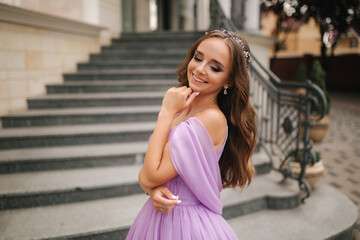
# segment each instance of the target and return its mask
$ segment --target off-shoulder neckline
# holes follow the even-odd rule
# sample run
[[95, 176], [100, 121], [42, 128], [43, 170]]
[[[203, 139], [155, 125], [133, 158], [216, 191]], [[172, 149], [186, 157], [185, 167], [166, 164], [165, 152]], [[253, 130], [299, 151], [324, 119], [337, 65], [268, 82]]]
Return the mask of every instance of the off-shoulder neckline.
[[200, 122], [200, 124], [207, 134], [208, 137], [212, 143], [213, 148], [216, 153], [216, 154], [221, 151], [224, 147], [226, 143], [228, 136], [228, 126], [226, 126], [226, 136], [224, 142], [221, 147], [217, 150], [216, 150], [212, 139], [209, 133], [204, 125], [201, 121], [201, 120], [194, 116], [192, 116], [172, 127], [170, 130], [171, 131], [175, 129], [181, 124], [186, 122], [187, 121], [191, 119], [196, 119], [199, 124]]

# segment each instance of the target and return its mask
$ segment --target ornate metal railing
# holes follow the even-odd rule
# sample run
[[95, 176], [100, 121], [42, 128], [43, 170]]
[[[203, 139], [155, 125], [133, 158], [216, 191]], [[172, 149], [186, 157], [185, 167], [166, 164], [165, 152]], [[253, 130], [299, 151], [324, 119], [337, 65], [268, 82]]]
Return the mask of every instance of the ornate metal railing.
[[[318, 110], [319, 120], [324, 116], [327, 104], [325, 96], [322, 90], [316, 85], [309, 81], [306, 84], [294, 82], [283, 82], [272, 72], [262, 65], [252, 52], [252, 60], [249, 72], [251, 82], [250, 87], [251, 101], [257, 113], [258, 141], [258, 149], [263, 149], [270, 159], [272, 168], [282, 173], [285, 181], [288, 178], [296, 179], [303, 194], [302, 201], [309, 197], [311, 193], [311, 188], [304, 178], [307, 166], [310, 162], [310, 159], [316, 159], [312, 150], [312, 143], [309, 139], [310, 116], [310, 112], [314, 109]], [[211, 0], [210, 10], [211, 12], [211, 29], [225, 28], [235, 32], [240, 32], [235, 26], [230, 19], [227, 18], [217, 0]], [[291, 157], [300, 152], [302, 152], [300, 161], [301, 171], [299, 175], [295, 175], [292, 170], [290, 162]], [[300, 88], [304, 90], [306, 94], [297, 94], [293, 91]], [[315, 106], [320, 106], [320, 109]]]

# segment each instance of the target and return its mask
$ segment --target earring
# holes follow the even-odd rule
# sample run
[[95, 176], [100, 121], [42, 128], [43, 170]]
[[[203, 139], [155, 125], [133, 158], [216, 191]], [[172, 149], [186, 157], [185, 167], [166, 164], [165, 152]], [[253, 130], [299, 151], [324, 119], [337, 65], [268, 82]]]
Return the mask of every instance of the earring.
[[224, 93], [224, 95], [227, 95], [227, 92], [228, 86], [225, 86]]

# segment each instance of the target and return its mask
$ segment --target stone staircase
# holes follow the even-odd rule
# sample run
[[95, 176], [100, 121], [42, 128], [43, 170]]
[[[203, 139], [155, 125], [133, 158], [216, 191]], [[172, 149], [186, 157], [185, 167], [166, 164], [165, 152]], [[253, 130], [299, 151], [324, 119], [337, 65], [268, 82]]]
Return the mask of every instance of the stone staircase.
[[[154, 127], [164, 91], [177, 83], [174, 70], [185, 56], [188, 47], [199, 37], [198, 33], [150, 33], [146, 34], [127, 34], [119, 39], [114, 39], [111, 46], [102, 48], [101, 54], [91, 55], [90, 62], [78, 64], [78, 73], [64, 74], [64, 84], [47, 85], [47, 96], [28, 99], [28, 111], [2, 117], [3, 128], [0, 132], [0, 240], [51, 239], [124, 239], [133, 220], [148, 197], [142, 191], [137, 182], [137, 177], [147, 146], [148, 139]], [[270, 169], [270, 162], [264, 153], [256, 152], [253, 158], [258, 173], [252, 185], [243, 191], [226, 189], [221, 193], [224, 205], [223, 216], [227, 219], [241, 239], [351, 239], [351, 233], [357, 218], [357, 209], [348, 199], [331, 188], [321, 185], [305, 204], [300, 204], [300, 193], [296, 181], [281, 182], [282, 176]]]

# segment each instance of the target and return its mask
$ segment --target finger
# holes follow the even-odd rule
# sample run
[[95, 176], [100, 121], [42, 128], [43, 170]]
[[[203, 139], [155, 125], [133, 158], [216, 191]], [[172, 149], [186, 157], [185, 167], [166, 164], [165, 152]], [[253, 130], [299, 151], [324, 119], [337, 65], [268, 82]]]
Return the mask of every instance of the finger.
[[163, 204], [168, 206], [172, 206], [172, 207], [177, 204], [182, 202], [181, 201], [180, 199], [179, 201], [179, 196], [175, 196], [168, 188], [164, 187], [161, 190], [161, 191], [167, 198], [166, 200], [164, 197], [163, 202]]
[[192, 93], [192, 89], [190, 87], [186, 87], [186, 89], [184, 89], [185, 94], [188, 96]]
[[[153, 196], [153, 204], [156, 208], [158, 206], [160, 207], [161, 205], [166, 206], [175, 206], [176, 204], [181, 203], [176, 196], [175, 196], [165, 187], [164, 186], [161, 190], [161, 196], [160, 194], [156, 195]], [[156, 206], [155, 205], [156, 203]]]
[[187, 98], [186, 102], [186, 106], [192, 105], [191, 104], [195, 98], [199, 93], [200, 92], [193, 92], [193, 94], [192, 92], [188, 98]]
[[[178, 202], [179, 200], [177, 199], [168, 199], [164, 197], [162, 197], [154, 199], [157, 203], [163, 206], [174, 206], [179, 203]], [[180, 203], [182, 201], [179, 202]]]
[[161, 190], [161, 193], [167, 197], [168, 199], [175, 200], [176, 198], [176, 197], [167, 187], [163, 187]]

